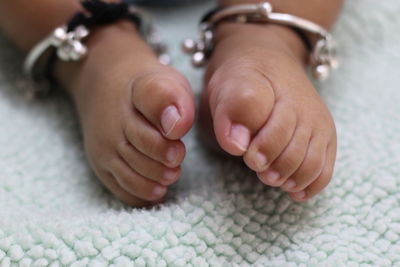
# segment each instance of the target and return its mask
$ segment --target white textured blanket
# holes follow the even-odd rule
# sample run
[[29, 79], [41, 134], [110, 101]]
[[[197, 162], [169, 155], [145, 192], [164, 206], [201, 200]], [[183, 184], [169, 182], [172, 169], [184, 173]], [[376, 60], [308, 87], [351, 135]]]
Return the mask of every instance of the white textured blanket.
[[[84, 156], [76, 118], [70, 104], [59, 96], [41, 101], [27, 101], [22, 92], [25, 81], [20, 74], [21, 56], [6, 40], [0, 39], [0, 266], [169, 266], [378, 266], [400, 266], [400, 4], [398, 0], [348, 0], [335, 32], [340, 46], [341, 66], [332, 79], [318, 87], [333, 113], [337, 124], [339, 145], [337, 165], [333, 181], [325, 191], [313, 200], [303, 204], [293, 202], [279, 190], [262, 186], [251, 172], [207, 153], [198, 142], [194, 130], [185, 140], [188, 147], [188, 156], [185, 162], [183, 177], [172, 189], [166, 204], [151, 210], [131, 209], [121, 204], [105, 191], [87, 167]], [[196, 19], [212, 3], [205, 3], [170, 9], [164, 9], [159, 18], [165, 31], [164, 36], [176, 47], [172, 50], [176, 66], [189, 77], [195, 90], [201, 89], [201, 72], [192, 70], [189, 66], [187, 58], [180, 54], [177, 44], [184, 37], [195, 36]]]

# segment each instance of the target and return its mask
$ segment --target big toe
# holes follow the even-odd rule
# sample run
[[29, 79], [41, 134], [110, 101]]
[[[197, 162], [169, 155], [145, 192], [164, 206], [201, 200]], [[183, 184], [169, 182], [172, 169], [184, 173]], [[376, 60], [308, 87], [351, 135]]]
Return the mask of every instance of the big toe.
[[132, 88], [132, 101], [135, 108], [156, 128], [168, 139], [175, 140], [182, 138], [190, 129], [193, 124], [194, 118], [195, 108], [193, 95], [189, 84], [183, 76], [170, 68], [166, 67], [158, 72], [152, 72], [139, 77], [134, 80]]
[[235, 61], [227, 62], [220, 66], [211, 77], [207, 90], [209, 98], [210, 108], [214, 123], [214, 130], [216, 138], [220, 146], [227, 152], [232, 155], [239, 156], [244, 154], [247, 150], [252, 138], [266, 122], [272, 110], [275, 100], [274, 94], [270, 83], [263, 75], [245, 62], [240, 62], [240, 59]]

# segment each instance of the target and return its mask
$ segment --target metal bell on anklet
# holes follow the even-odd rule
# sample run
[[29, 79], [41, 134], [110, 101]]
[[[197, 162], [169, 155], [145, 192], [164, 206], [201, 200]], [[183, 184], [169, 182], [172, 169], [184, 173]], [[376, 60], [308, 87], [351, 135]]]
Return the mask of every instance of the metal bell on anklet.
[[79, 26], [71, 32], [67, 32], [67, 27], [59, 27], [55, 29], [51, 38], [51, 42], [53, 46], [57, 48], [57, 55], [61, 60], [66, 61], [77, 61], [83, 58], [87, 53], [87, 48], [81, 41], [85, 38], [90, 34], [89, 30], [84, 26]]

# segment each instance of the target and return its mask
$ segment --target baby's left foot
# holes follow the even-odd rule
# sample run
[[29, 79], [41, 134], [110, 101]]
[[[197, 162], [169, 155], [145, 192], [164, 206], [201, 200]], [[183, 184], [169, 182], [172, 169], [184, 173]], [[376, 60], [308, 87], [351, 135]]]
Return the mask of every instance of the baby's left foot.
[[212, 121], [216, 139], [222, 149], [232, 155], [242, 156], [248, 167], [255, 171], [262, 182], [271, 186], [279, 187], [288, 192], [291, 198], [297, 201], [303, 201], [312, 197], [322, 190], [331, 179], [336, 155], [336, 133], [332, 116], [307, 77], [304, 68], [304, 64], [307, 53], [301, 40], [293, 30], [283, 26], [230, 23], [220, 25], [216, 33], [216, 45], [210, 60], [206, 78], [207, 86], [203, 93], [200, 116], [201, 121]]

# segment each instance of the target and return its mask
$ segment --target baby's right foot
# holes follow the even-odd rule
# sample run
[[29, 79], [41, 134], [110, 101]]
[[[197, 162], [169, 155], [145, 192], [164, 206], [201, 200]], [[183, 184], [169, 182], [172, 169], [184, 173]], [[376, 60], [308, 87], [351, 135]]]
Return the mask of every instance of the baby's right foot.
[[160, 63], [149, 46], [141, 38], [129, 22], [121, 22], [98, 30], [88, 39], [89, 55], [82, 63], [60, 64], [57, 73], [61, 81], [71, 95], [76, 106], [82, 127], [85, 147], [89, 161], [95, 173], [107, 188], [119, 199], [132, 206], [145, 206], [159, 201], [165, 196], [168, 186], [175, 182], [180, 175], [180, 167], [185, 155], [185, 146], [180, 140], [192, 127], [194, 116], [194, 100], [189, 84], [183, 76], [175, 70]]

